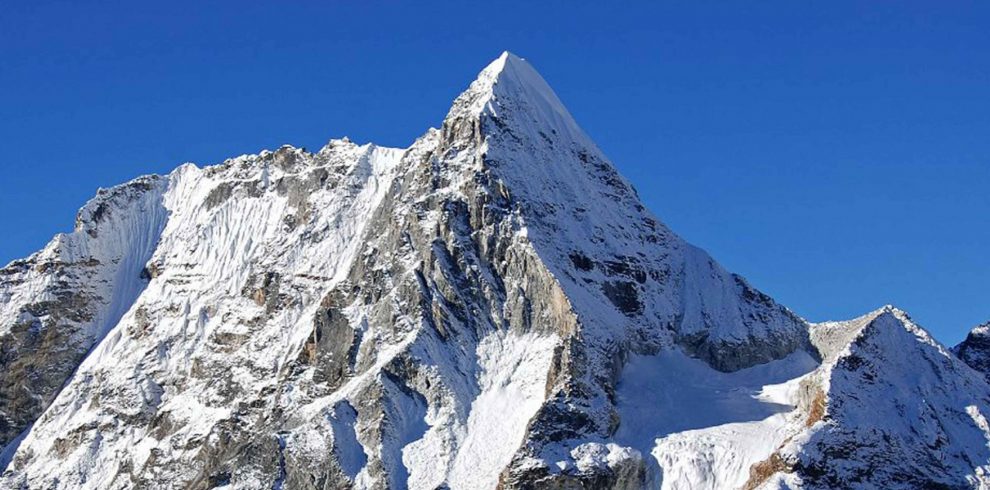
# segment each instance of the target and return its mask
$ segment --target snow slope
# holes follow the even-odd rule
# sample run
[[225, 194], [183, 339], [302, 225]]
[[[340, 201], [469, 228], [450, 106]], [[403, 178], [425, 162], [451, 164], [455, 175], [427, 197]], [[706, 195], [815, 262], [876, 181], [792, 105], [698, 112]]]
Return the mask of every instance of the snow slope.
[[823, 488], [852, 484], [873, 488], [984, 488], [990, 484], [986, 476], [990, 459], [990, 433], [983, 419], [990, 408], [990, 394], [986, 381], [914, 323], [904, 311], [889, 306], [847, 323], [817, 325], [813, 337], [823, 337], [825, 332], [847, 330], [854, 337], [840, 349], [834, 349], [816, 375], [827, 398], [827, 408], [821, 420], [815, 421], [807, 432], [784, 447], [780, 452], [788, 465], [792, 465], [806, 487]]
[[335, 139], [315, 154], [288, 146], [203, 167], [185, 164], [166, 176], [144, 177], [102, 193], [82, 210], [76, 232], [57, 238], [44, 251], [0, 270], [0, 427], [5, 445], [0, 486], [15, 488], [423, 488], [646, 488], [980, 486], [987, 465], [986, 382], [896, 310], [887, 308], [850, 322], [810, 325], [676, 235], [649, 212], [530, 64], [504, 52], [455, 100], [443, 123], [402, 150]]
[[806, 374], [819, 365], [807, 352], [796, 352], [784, 359], [729, 373], [718, 372], [697, 359], [691, 359], [676, 350], [652, 356], [634, 356], [626, 363], [617, 388], [618, 406], [621, 424], [613, 437], [618, 443], [636, 448], [656, 459], [663, 488], [739, 488], [749, 479], [749, 467], [768, 456], [794, 431], [790, 424], [797, 401], [797, 387]]

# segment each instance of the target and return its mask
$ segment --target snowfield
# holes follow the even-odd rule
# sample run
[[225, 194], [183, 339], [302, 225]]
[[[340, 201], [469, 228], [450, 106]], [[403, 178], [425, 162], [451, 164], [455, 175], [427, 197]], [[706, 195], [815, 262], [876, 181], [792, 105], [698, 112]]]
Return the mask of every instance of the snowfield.
[[704, 363], [675, 350], [652, 356], [633, 356], [627, 363], [618, 384], [617, 397], [621, 424], [614, 437], [618, 443], [633, 447], [653, 457], [660, 469], [663, 489], [716, 488], [739, 488], [748, 481], [751, 466], [767, 457], [799, 428], [794, 425], [804, 422], [794, 412], [798, 404], [798, 387], [802, 379], [819, 365], [808, 353], [799, 351], [784, 359], [729, 373], [716, 371]]

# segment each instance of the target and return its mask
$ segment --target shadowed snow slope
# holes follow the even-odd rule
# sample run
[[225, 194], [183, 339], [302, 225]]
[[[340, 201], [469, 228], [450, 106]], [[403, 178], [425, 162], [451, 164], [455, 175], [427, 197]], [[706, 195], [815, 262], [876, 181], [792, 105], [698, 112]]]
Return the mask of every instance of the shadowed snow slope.
[[443, 123], [402, 150], [335, 139], [315, 154], [288, 146], [201, 168], [187, 163], [166, 176], [143, 177], [101, 193], [81, 210], [75, 232], [57, 237], [43, 251], [0, 270], [0, 430], [4, 488], [401, 489], [843, 487], [980, 486], [987, 464], [987, 383], [892, 307], [850, 322], [810, 325], [668, 229], [642, 205], [635, 191], [584, 133], [540, 75], [524, 60], [504, 52], [455, 100]]

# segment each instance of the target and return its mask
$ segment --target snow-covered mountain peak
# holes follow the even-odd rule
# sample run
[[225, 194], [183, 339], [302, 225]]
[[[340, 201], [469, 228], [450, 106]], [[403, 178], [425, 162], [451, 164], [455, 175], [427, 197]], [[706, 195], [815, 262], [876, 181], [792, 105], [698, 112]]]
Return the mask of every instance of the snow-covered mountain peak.
[[983, 374], [990, 380], [990, 321], [975, 327], [970, 331], [965, 339], [953, 348], [953, 352], [969, 366]]
[[558, 129], [567, 130], [575, 138], [580, 137], [583, 144], [589, 142], [559, 98], [543, 78], [527, 61], [507, 52], [490, 65], [490, 69], [502, 62], [492, 89], [495, 99], [489, 107], [497, 117], [498, 106], [512, 100], [527, 107], [530, 111], [526, 114], [535, 122], [550, 126], [551, 130]]
[[[903, 312], [889, 305], [854, 320], [810, 325], [668, 229], [641, 203], [635, 191], [580, 128], [553, 91], [527, 61], [503, 52], [455, 101], [439, 129], [430, 129], [404, 150], [334, 139], [314, 154], [289, 145], [203, 167], [186, 164], [164, 177], [149, 176], [103, 191], [82, 209], [76, 231], [57, 237], [40, 253], [0, 270], [0, 469], [3, 488], [451, 488], [754, 488], [777, 479], [791, 486], [846, 487], [863, 481], [928, 483], [904, 472], [931, 463], [935, 482], [959, 483], [963, 472], [984, 471], [988, 390], [983, 378], [950, 356]], [[894, 471], [847, 469], [854, 450], [893, 467]], [[900, 449], [920, 444], [950, 453], [948, 466]], [[893, 403], [894, 421], [867, 426], [876, 406]], [[902, 447], [880, 447], [890, 439]]]
[[[895, 307], [889, 305], [880, 309], [869, 322], [867, 326], [880, 330], [894, 330], [898, 336], [904, 333], [908, 334], [905, 339], [922, 343], [937, 351], [946, 357], [950, 357], [947, 349], [934, 339], [929, 332], [914, 322], [908, 313]], [[885, 332], [884, 335], [888, 334], [890, 332]], [[894, 345], [889, 347], [896, 348]]]
[[767, 462], [780, 471], [765, 488], [805, 485], [812, 488], [843, 487], [850, 481], [884, 482], [887, 488], [988, 488], [990, 430], [985, 417], [990, 414], [990, 397], [986, 381], [936, 341], [902, 310], [887, 306], [847, 322], [826, 322], [812, 326], [812, 340], [820, 347], [825, 346], [823, 364], [808, 379], [805, 390], [809, 408], [808, 432], [795, 437]]
[[833, 359], [862, 333], [863, 329], [879, 318], [886, 316], [891, 317], [898, 321], [911, 321], [906, 312], [888, 304], [851, 320], [839, 321], [829, 321], [811, 324], [810, 329], [812, 342], [824, 360]]
[[459, 119], [484, 117], [489, 116], [514, 126], [517, 131], [525, 131], [534, 135], [539, 134], [548, 139], [564, 138], [592, 149], [595, 145], [583, 132], [550, 86], [528, 61], [506, 51], [482, 70], [466, 91], [455, 101], [446, 119], [445, 125]]
[[501, 96], [506, 97], [512, 96], [541, 99], [555, 111], [566, 113], [566, 109], [540, 74], [524, 59], [505, 51], [482, 70], [471, 84], [468, 91], [490, 97]]

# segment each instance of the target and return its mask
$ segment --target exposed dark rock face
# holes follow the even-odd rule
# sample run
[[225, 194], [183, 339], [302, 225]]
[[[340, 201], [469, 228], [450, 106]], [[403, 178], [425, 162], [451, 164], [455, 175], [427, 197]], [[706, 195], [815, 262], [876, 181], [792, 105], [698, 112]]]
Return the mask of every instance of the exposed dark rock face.
[[953, 348], [953, 352], [968, 365], [974, 369], [982, 373], [990, 380], [990, 321], [973, 329], [962, 342]]

